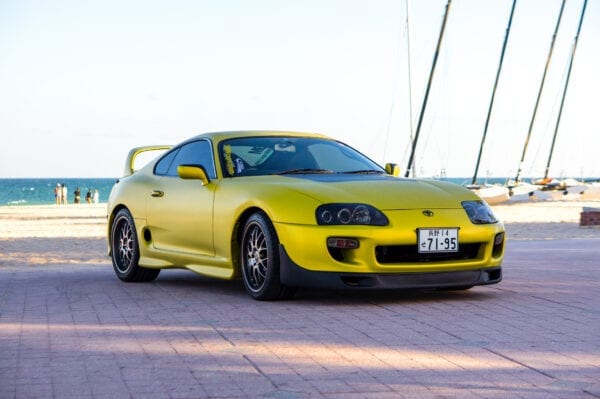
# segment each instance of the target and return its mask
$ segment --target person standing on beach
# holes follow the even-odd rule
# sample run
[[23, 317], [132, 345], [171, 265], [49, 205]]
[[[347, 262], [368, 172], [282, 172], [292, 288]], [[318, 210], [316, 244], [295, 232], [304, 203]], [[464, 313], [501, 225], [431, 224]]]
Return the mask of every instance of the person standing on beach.
[[89, 190], [87, 191], [85, 199], [86, 199], [86, 203], [91, 204], [92, 202], [92, 193], [91, 189], [87, 189]]
[[57, 184], [54, 190], [55, 197], [55, 201], [57, 205], [60, 205], [61, 203], [62, 193], [62, 189], [60, 183], [57, 183]]
[[78, 186], [74, 192], [74, 202], [75, 204], [79, 204], [80, 202], [80, 189]]
[[99, 200], [99, 193], [97, 189], [95, 189], [93, 195], [93, 200], [94, 204], [98, 204]]
[[61, 200], [62, 204], [66, 205], [68, 202], [67, 196], [68, 192], [68, 190], [66, 184], [63, 184], [62, 187]]

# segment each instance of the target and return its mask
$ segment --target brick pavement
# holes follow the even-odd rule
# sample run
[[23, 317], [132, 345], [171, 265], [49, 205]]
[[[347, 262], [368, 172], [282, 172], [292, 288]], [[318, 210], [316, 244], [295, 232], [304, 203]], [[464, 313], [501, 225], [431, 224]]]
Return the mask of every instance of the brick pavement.
[[[240, 282], [211, 281], [186, 271], [167, 271], [151, 284], [124, 284], [115, 278], [108, 260], [101, 259], [105, 240], [88, 238], [73, 246], [78, 252], [62, 259], [57, 255], [52, 264], [39, 264], [29, 259], [19, 262], [18, 248], [10, 248], [10, 241], [0, 241], [12, 262], [0, 261], [0, 398], [449, 398], [600, 398], [600, 240], [510, 241], [505, 262], [504, 282], [496, 286], [475, 288], [467, 292], [373, 293], [339, 293], [323, 291], [302, 291], [294, 301], [264, 303], [253, 301], [246, 295]], [[85, 262], [85, 253], [97, 260]]]

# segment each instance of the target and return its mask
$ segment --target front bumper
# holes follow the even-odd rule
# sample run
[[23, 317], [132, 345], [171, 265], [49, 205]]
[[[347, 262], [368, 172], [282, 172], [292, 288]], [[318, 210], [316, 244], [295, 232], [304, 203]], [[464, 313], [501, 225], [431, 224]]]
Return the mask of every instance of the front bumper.
[[292, 261], [281, 244], [279, 248], [280, 266], [280, 279], [283, 284], [292, 287], [323, 288], [343, 290], [348, 289], [419, 289], [436, 288], [467, 287], [479, 285], [487, 285], [499, 283], [502, 279], [502, 270], [500, 266], [466, 270], [439, 272], [393, 273], [357, 273], [313, 271], [303, 268]]
[[[389, 226], [332, 226], [273, 223], [279, 239], [292, 262], [308, 271], [376, 275], [398, 274], [439, 273], [480, 270], [501, 266], [504, 252], [504, 226], [500, 223], [481, 225], [475, 225], [470, 222], [463, 209], [435, 209], [435, 217], [427, 217], [419, 210], [386, 211], [386, 215], [390, 221]], [[449, 226], [459, 228], [459, 251], [454, 253], [419, 254], [417, 247], [417, 232], [419, 228], [436, 228]], [[358, 246], [346, 249], [331, 248], [328, 242], [328, 238], [356, 239]], [[497, 238], [501, 239], [500, 244], [495, 243]]]

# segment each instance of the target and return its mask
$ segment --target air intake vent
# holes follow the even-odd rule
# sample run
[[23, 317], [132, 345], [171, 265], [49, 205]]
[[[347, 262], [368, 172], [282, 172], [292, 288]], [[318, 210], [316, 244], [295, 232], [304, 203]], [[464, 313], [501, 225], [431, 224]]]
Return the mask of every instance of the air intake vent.
[[379, 264], [403, 263], [435, 262], [440, 261], [467, 260], [474, 260], [479, 258], [480, 249], [482, 244], [478, 243], [473, 243], [469, 244], [461, 244], [458, 252], [446, 253], [418, 253], [416, 245], [381, 246], [376, 247], [375, 254]]

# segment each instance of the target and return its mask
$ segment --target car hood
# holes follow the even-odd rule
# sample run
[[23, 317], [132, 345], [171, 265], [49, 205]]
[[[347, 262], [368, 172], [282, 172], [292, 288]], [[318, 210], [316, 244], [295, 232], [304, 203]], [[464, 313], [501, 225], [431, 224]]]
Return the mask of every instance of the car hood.
[[288, 189], [293, 190], [310, 197], [321, 203], [334, 203], [347, 202], [366, 203], [383, 210], [426, 208], [436, 208], [457, 209], [461, 208], [461, 201], [480, 199], [475, 194], [463, 187], [450, 183], [432, 180], [423, 180], [405, 179], [384, 175], [315, 174], [308, 175], [292, 175], [279, 177], [272, 182], [278, 186], [284, 186]]

